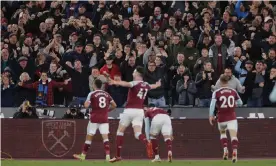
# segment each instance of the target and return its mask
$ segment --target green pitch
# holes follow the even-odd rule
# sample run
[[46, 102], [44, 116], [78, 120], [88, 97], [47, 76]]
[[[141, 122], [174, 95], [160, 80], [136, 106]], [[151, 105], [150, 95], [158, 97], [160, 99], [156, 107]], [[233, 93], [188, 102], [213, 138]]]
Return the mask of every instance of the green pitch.
[[[5, 160], [1, 162], [2, 166], [233, 166], [233, 165], [230, 160], [226, 161], [212, 160], [176, 160], [171, 163], [164, 161], [160, 163], [152, 163], [149, 161], [145, 161], [147, 160], [140, 161], [126, 160], [121, 162], [115, 163], [109, 163], [102, 161], [97, 161], [89, 160], [85, 161], [65, 160], [50, 160], [46, 161], [40, 160], [30, 160], [26, 161], [18, 160]], [[234, 165], [241, 166], [276, 166], [276, 159], [274, 160], [240, 160], [236, 163]]]

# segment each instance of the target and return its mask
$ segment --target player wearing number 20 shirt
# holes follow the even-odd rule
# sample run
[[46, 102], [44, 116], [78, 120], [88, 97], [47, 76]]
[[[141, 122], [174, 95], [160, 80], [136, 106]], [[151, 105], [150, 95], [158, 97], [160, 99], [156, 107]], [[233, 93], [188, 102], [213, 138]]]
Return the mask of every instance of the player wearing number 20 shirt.
[[100, 134], [102, 135], [104, 147], [106, 155], [106, 160], [110, 161], [110, 152], [108, 134], [109, 134], [108, 113], [110, 111], [111, 111], [116, 108], [116, 104], [110, 95], [106, 92], [102, 90], [100, 90], [102, 86], [102, 84], [101, 80], [95, 80], [93, 84], [95, 91], [89, 93], [89, 94], [85, 103], [85, 107], [87, 108], [92, 107], [92, 109], [90, 112], [90, 120], [87, 127], [87, 133], [86, 140], [84, 145], [82, 154], [76, 154], [73, 156], [77, 159], [84, 160], [92, 142], [92, 139], [98, 129], [99, 129]]
[[154, 89], [160, 86], [162, 82], [158, 81], [156, 84], [150, 85], [146, 82], [143, 81], [143, 73], [144, 69], [142, 67], [138, 67], [134, 70], [133, 75], [133, 80], [135, 80], [131, 82], [119, 81], [109, 80], [109, 84], [113, 85], [117, 85], [130, 88], [129, 89], [128, 96], [126, 105], [124, 111], [120, 116], [120, 120], [118, 129], [117, 130], [116, 144], [117, 150], [116, 155], [112, 160], [111, 158], [110, 162], [116, 162], [121, 160], [121, 151], [123, 143], [123, 137], [125, 129], [126, 129], [131, 123], [135, 134], [135, 138], [139, 140], [144, 144], [146, 145], [146, 147], [147, 153], [149, 157], [152, 157], [153, 153], [151, 143], [147, 140], [145, 135], [143, 134], [142, 133], [142, 128], [144, 116], [143, 104], [146, 97], [147, 93], [150, 89]]
[[235, 112], [236, 105], [242, 105], [242, 101], [239, 96], [237, 92], [233, 89], [228, 87], [228, 85], [229, 77], [222, 75], [220, 78], [221, 86], [222, 87], [213, 92], [212, 99], [210, 106], [209, 119], [210, 124], [213, 125], [212, 121], [214, 120], [214, 111], [216, 104], [218, 110], [217, 114], [218, 128], [220, 132], [220, 139], [223, 149], [224, 153], [223, 154], [223, 159], [228, 159], [228, 153], [227, 144], [228, 140], [227, 139], [226, 130], [228, 130], [231, 138], [231, 142], [233, 151], [232, 157], [232, 161], [235, 162], [237, 161], [237, 154], [238, 140], [237, 135], [238, 125]]

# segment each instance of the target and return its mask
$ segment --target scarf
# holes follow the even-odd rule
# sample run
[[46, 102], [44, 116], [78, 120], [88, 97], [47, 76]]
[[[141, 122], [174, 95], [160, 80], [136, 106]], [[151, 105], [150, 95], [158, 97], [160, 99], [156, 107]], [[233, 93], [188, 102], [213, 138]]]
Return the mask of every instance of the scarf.
[[43, 84], [41, 80], [38, 86], [38, 93], [36, 99], [36, 104], [46, 106], [47, 104], [47, 98], [48, 86], [48, 82], [47, 80], [46, 84]]

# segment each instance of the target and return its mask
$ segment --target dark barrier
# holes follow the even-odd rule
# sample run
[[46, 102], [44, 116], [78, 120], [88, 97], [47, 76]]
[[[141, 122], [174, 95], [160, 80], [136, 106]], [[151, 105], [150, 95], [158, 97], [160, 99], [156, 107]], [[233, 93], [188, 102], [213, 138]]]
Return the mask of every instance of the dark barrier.
[[[171, 108], [172, 112], [171, 118], [172, 117], [176, 119], [208, 119], [209, 115], [209, 111], [208, 108], [204, 108], [194, 107], [193, 108], [189, 107], [184, 107], [176, 106], [173, 108]], [[242, 108], [238, 108], [235, 110], [236, 114], [239, 119], [244, 119], [248, 118], [251, 119], [256, 119], [261, 118], [259, 119], [268, 118], [276, 118], [276, 113], [275, 108], [260, 107], [252, 108], [244, 107]], [[68, 108], [62, 107], [50, 107], [48, 108], [39, 108], [41, 109], [54, 110], [55, 112], [55, 117], [58, 118], [62, 118], [64, 114]], [[1, 112], [5, 118], [13, 117], [14, 114], [17, 110], [17, 108], [1, 108]], [[123, 111], [123, 108], [116, 108], [116, 109], [110, 112], [109, 111], [109, 116], [113, 119], [118, 119]]]
[[[62, 120], [22, 120], [2, 119], [1, 125], [2, 129], [1, 131], [2, 139], [1, 138], [2, 151], [9, 154], [14, 158], [72, 158], [72, 154], [81, 152], [82, 146], [85, 140], [87, 120], [66, 121]], [[173, 148], [173, 152], [174, 158], [220, 158], [222, 155], [217, 127], [211, 127], [207, 120], [173, 120], [174, 135]], [[253, 158], [270, 157], [276, 158], [276, 120], [270, 119], [265, 119], [261, 120], [239, 120], [239, 157]], [[131, 129], [129, 128], [125, 134], [123, 149], [123, 158], [139, 159], [146, 158], [146, 154], [145, 149], [139, 141], [135, 140]], [[97, 134], [92, 143], [91, 149], [87, 157], [97, 159], [104, 159], [104, 152], [101, 137]], [[110, 120], [110, 129], [111, 155], [115, 155], [115, 137], [118, 121], [116, 120]], [[160, 138], [160, 145], [161, 157], [166, 157], [166, 148], [163, 141]], [[231, 145], [229, 141], [229, 147]]]

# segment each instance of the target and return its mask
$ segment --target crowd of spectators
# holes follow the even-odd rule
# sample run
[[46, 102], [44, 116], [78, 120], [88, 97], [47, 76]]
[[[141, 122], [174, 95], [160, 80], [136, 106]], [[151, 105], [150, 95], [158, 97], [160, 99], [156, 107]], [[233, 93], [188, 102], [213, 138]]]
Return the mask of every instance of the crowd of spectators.
[[109, 92], [119, 107], [123, 107], [127, 97], [127, 88], [108, 85], [108, 78], [118, 80], [133, 81], [132, 73], [137, 66], [143, 66], [145, 70], [144, 80], [150, 84], [162, 79], [162, 87], [149, 91], [147, 102], [161, 107], [169, 105], [178, 105], [208, 107], [210, 103], [212, 91], [220, 87], [218, 78], [222, 73], [231, 77], [229, 86], [236, 89], [240, 94], [245, 105], [249, 107], [276, 107], [269, 101], [268, 97], [276, 81], [276, 7], [272, 1], [230, 1], [223, 2], [173, 1], [168, 2], [146, 1], [16, 1], [1, 2], [1, 107], [8, 107], [19, 106], [27, 99], [31, 104], [42, 106], [81, 104], [85, 101], [87, 94], [93, 90], [92, 83], [97, 78], [104, 82], [102, 89]]

